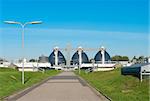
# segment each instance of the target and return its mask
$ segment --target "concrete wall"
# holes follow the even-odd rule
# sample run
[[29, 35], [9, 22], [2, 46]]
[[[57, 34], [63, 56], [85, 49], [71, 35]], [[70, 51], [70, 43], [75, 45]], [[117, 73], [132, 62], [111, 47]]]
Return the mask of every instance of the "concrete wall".
[[[35, 72], [39, 70], [36, 68], [24, 68], [24, 71], [28, 71]], [[22, 68], [18, 68], [19, 71], [22, 71]]]

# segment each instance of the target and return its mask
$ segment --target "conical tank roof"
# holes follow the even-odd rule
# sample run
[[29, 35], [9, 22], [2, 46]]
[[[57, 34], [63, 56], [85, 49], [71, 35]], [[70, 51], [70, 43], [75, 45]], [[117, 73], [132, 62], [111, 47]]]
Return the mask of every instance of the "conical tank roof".
[[[79, 55], [77, 50], [72, 57], [71, 62], [71, 64], [79, 64]], [[85, 52], [82, 51], [82, 63], [88, 63], [89, 61], [88, 57]]]
[[[101, 61], [102, 61], [102, 54], [100, 50], [98, 53], [97, 51], [97, 53], [94, 58], [94, 59], [96, 62]], [[111, 58], [109, 54], [105, 51], [104, 50], [105, 60], [106, 61], [111, 61]]]
[[[58, 65], [61, 64], [66, 64], [66, 60], [63, 54], [59, 51], [58, 52]], [[52, 65], [56, 64], [55, 63], [55, 56], [54, 51], [50, 54], [49, 59], [49, 61], [51, 64]]]

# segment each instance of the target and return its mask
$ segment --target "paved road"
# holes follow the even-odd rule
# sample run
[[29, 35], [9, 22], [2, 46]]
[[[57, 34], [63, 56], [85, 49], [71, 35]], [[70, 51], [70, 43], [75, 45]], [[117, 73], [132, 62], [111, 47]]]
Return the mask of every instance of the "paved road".
[[105, 101], [106, 99], [102, 96], [103, 97], [98, 96], [87, 86], [85, 82], [84, 82], [80, 79], [72, 72], [62, 72], [62, 73], [52, 78], [43, 84], [34, 89], [18, 99], [16, 100], [19, 101]]

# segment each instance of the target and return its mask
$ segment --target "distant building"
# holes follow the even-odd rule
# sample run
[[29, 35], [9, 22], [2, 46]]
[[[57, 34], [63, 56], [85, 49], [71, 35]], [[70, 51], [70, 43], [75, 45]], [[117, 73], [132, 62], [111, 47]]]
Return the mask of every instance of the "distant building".
[[134, 58], [130, 61], [134, 64], [142, 63], [140, 64], [145, 63], [150, 63], [150, 57], [147, 57], [141, 56], [137, 58], [136, 57], [132, 57]]
[[0, 58], [0, 63], [7, 62], [8, 62], [8, 61], [2, 58]]
[[137, 63], [137, 59], [135, 58], [133, 58], [132, 61], [132, 63], [135, 63], [133, 64]]
[[3, 59], [0, 58], [0, 64], [3, 64]]
[[49, 62], [48, 59], [48, 57], [43, 55], [42, 54], [39, 58], [38, 62], [41, 63], [45, 63]]
[[148, 57], [148, 63], [150, 63], [150, 57]]
[[7, 61], [7, 60], [0, 58], [0, 67], [9, 67], [10, 66], [10, 62]]

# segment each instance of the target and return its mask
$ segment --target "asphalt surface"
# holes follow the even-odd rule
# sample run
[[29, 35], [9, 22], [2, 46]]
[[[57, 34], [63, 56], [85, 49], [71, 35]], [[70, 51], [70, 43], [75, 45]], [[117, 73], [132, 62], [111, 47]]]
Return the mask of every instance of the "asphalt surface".
[[87, 83], [82, 80], [72, 72], [63, 72], [58, 75], [53, 77], [41, 85], [37, 87], [29, 92], [25, 94], [21, 97], [16, 99], [16, 101], [108, 101], [105, 97], [100, 94], [101, 95], [97, 95], [91, 88], [87, 86]]

